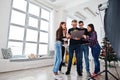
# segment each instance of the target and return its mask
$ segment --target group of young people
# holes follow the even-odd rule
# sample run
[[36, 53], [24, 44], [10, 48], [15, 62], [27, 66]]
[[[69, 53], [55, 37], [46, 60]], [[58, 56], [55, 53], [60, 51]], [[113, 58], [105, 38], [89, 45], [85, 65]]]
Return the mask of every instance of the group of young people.
[[[56, 32], [56, 36], [55, 51], [55, 61], [53, 69], [53, 72], [55, 76], [55, 79], [62, 79], [62, 78], [58, 76], [58, 72], [62, 70], [61, 69], [63, 57], [61, 56], [65, 55], [61, 53], [64, 53], [63, 50], [62, 46], [66, 40], [70, 39], [69, 40], [69, 53], [68, 51], [69, 57], [68, 64], [66, 73], [64, 74], [69, 75], [71, 71], [71, 70], [73, 54], [75, 53], [77, 64], [76, 62], [77, 74], [80, 76], [82, 76], [83, 70], [83, 54], [84, 56], [87, 76], [89, 76], [89, 77], [93, 75], [93, 76], [99, 73], [100, 71], [100, 64], [99, 59], [100, 51], [101, 49], [97, 39], [97, 34], [94, 28], [94, 25], [92, 24], [88, 24], [87, 28], [84, 28], [84, 22], [82, 21], [77, 22], [77, 20], [72, 20], [72, 23], [71, 21], [72, 28], [69, 29], [67, 33], [67, 31], [66, 22], [61, 22], [59, 27]], [[94, 64], [95, 66], [94, 71], [91, 75], [90, 69], [89, 58], [89, 47], [91, 48], [91, 52], [94, 60]], [[77, 37], [71, 37], [73, 32], [76, 31], [83, 31], [84, 33], [81, 38]], [[79, 24], [79, 27], [76, 26], [78, 26], [77, 23]], [[78, 35], [77, 33], [76, 35]]]

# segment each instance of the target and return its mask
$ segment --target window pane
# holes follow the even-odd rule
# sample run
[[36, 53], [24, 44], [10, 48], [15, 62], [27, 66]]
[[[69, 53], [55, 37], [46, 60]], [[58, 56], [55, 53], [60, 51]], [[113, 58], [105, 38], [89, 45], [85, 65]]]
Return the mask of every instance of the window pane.
[[39, 47], [39, 55], [47, 55], [48, 53], [48, 45], [42, 44], [40, 44]]
[[13, 7], [18, 9], [21, 10], [26, 11], [26, 7], [27, 3], [25, 0], [13, 0]]
[[48, 43], [48, 33], [42, 32], [40, 32], [40, 40], [39, 38], [40, 42], [44, 43]]
[[23, 45], [23, 43], [19, 42], [8, 42], [8, 48], [11, 48], [12, 52], [12, 55], [22, 55]]
[[40, 8], [39, 7], [35, 5], [30, 3], [29, 6], [29, 13], [30, 13], [36, 16], [39, 16]]
[[49, 25], [49, 23], [43, 20], [41, 20], [41, 24], [40, 29], [46, 31], [48, 31]]
[[29, 26], [31, 26], [37, 28], [38, 28], [38, 20], [36, 18], [30, 17], [29, 18]]
[[25, 55], [34, 54], [38, 53], [37, 52], [37, 44], [31, 43], [26, 43], [25, 51]]
[[42, 9], [41, 10], [41, 17], [47, 20], [49, 20], [50, 12], [46, 10]]
[[24, 36], [24, 28], [22, 28], [10, 25], [12, 26], [10, 26], [9, 39], [19, 40], [23, 40]]
[[11, 21], [11, 23], [13, 23], [21, 25], [25, 25], [25, 14], [19, 12], [14, 10], [12, 10]]
[[38, 32], [34, 30], [28, 29], [27, 28], [26, 40], [27, 41], [32, 41], [37, 42]]

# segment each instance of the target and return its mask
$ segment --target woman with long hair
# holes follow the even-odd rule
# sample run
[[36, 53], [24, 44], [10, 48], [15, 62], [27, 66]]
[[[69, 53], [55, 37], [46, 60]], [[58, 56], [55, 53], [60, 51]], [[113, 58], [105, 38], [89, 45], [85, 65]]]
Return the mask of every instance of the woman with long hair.
[[63, 30], [66, 30], [66, 22], [61, 22], [59, 27], [56, 32], [56, 37], [55, 50], [55, 61], [53, 71], [55, 76], [55, 80], [56, 79], [60, 80], [59, 79], [61, 80], [62, 78], [58, 76], [58, 73], [59, 69], [62, 59], [62, 48], [63, 38], [65, 34], [64, 32], [66, 32]]
[[94, 76], [100, 72], [100, 63], [99, 59], [100, 51], [101, 49], [97, 39], [97, 34], [94, 28], [94, 25], [93, 24], [89, 24], [87, 28], [87, 30], [89, 33], [89, 35], [88, 36], [84, 35], [83, 36], [89, 43], [89, 45], [91, 49], [92, 55], [94, 60], [95, 68], [93, 73], [92, 76]]
[[67, 28], [65, 29], [63, 29], [63, 33], [62, 42], [62, 60], [59, 68], [59, 72], [63, 74], [62, 70], [62, 66], [66, 66], [66, 65], [64, 61], [65, 49], [65, 45], [67, 45], [68, 39], [66, 37], [67, 32]]

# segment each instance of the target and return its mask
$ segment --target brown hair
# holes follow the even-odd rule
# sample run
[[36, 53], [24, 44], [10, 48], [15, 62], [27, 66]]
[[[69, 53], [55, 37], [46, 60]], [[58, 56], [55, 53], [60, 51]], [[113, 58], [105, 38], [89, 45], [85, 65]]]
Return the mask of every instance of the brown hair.
[[77, 22], [78, 21], [74, 19], [74, 20], [71, 21], [77, 23]]
[[91, 32], [95, 31], [94, 26], [93, 24], [89, 24], [87, 25], [91, 28]]
[[66, 24], [66, 22], [61, 22], [58, 29], [63, 30], [62, 27], [63, 24]]
[[[58, 29], [57, 28], [56, 35], [56, 40], [62, 40], [63, 35], [63, 31], [62, 26], [64, 24], [66, 24], [66, 22], [61, 22]], [[66, 28], [66, 30], [67, 30], [67, 29]]]
[[83, 23], [84, 25], [84, 22], [82, 21], [77, 22], [80, 23], [78, 24]]

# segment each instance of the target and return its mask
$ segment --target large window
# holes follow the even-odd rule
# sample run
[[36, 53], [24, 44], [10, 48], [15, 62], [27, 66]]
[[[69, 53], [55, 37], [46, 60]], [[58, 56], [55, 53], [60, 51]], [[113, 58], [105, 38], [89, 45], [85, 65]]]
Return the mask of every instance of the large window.
[[28, 55], [32, 53], [32, 54], [41, 55], [47, 55], [48, 53], [48, 43], [49, 45], [48, 39], [49, 33], [50, 15], [50, 11], [40, 7], [40, 6], [37, 5], [32, 3], [28, 0], [13, 0], [12, 2], [11, 15], [9, 28], [8, 47], [12, 49], [13, 55]]

